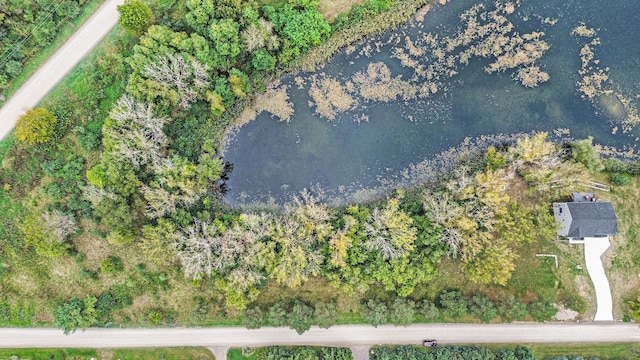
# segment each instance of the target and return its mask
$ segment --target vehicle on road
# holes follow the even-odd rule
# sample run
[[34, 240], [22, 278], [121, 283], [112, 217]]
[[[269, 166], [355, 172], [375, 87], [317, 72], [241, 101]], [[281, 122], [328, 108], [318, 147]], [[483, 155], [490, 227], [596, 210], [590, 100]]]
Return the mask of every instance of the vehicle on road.
[[438, 343], [437, 340], [433, 340], [433, 339], [431, 340], [424, 340], [423, 342], [423, 346], [428, 347], [436, 347]]

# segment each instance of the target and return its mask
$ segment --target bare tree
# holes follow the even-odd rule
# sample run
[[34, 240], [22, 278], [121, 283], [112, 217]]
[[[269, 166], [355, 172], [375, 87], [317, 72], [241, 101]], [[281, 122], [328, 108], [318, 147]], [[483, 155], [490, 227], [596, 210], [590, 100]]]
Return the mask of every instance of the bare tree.
[[411, 226], [412, 220], [408, 215], [399, 209], [399, 200], [394, 198], [389, 201], [384, 209], [375, 208], [370, 216], [364, 226], [367, 235], [367, 239], [363, 245], [368, 248], [379, 252], [385, 260], [393, 260], [397, 258], [407, 256], [412, 249], [417, 235], [417, 230]]
[[444, 192], [433, 193], [431, 192], [427, 192], [422, 196], [424, 208], [429, 217], [439, 225], [445, 227], [462, 214], [462, 207], [454, 200], [451, 197], [448, 193]]
[[156, 117], [152, 111], [152, 105], [139, 102], [128, 95], [121, 97], [111, 111], [110, 116], [115, 124], [105, 129], [105, 135], [112, 139], [112, 151], [115, 156], [125, 159], [137, 168], [149, 164], [155, 167], [160, 167], [162, 160], [162, 152], [168, 140], [163, 131], [163, 127], [170, 119]]
[[179, 96], [179, 106], [186, 109], [190, 107], [191, 103], [195, 102], [198, 97], [198, 92], [208, 89], [209, 83], [209, 76], [207, 72], [207, 66], [192, 58], [189, 62], [182, 57], [170, 54], [166, 56], [158, 56], [156, 62], [144, 65], [143, 74], [148, 77], [170, 88], [176, 88]]
[[77, 231], [78, 229], [75, 219], [70, 214], [64, 214], [56, 210], [51, 212], [44, 212], [41, 216], [43, 224], [48, 231], [50, 231], [54, 238], [50, 240], [60, 243], [64, 242], [69, 235]]
[[451, 258], [456, 259], [461, 250], [461, 247], [464, 242], [464, 238], [458, 229], [452, 227], [450, 228], [445, 228], [439, 240], [443, 242], [448, 245], [448, 256]]
[[185, 276], [195, 279], [209, 276], [216, 270], [220, 269], [219, 255], [222, 242], [221, 238], [215, 226], [207, 223], [196, 221], [195, 223], [178, 234], [174, 243], [176, 253], [182, 264]]
[[107, 198], [112, 199], [116, 199], [116, 195], [112, 193], [93, 185], [88, 185], [81, 188], [83, 193], [83, 197], [92, 204], [92, 207], [96, 208], [103, 199]]

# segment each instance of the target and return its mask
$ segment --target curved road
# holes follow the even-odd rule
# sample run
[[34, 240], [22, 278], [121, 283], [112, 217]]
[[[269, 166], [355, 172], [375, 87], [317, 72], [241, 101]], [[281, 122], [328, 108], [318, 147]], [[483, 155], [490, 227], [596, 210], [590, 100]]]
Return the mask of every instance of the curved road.
[[604, 322], [594, 322], [578, 324], [551, 323], [547, 324], [533, 323], [499, 324], [440, 324], [414, 325], [407, 327], [383, 326], [376, 328], [363, 325], [349, 325], [335, 326], [329, 329], [313, 328], [302, 335], [297, 335], [294, 331], [287, 328], [275, 328], [269, 327], [253, 330], [237, 327], [201, 328], [125, 329], [101, 329], [93, 328], [66, 336], [58, 329], [43, 328], [13, 329], [5, 328], [0, 329], [0, 348], [51, 347], [112, 348], [190, 346], [225, 347], [251, 347], [271, 345], [317, 345], [353, 347], [365, 345], [390, 344], [419, 344], [425, 338], [436, 338], [442, 343], [513, 343], [566, 342], [633, 342], [640, 343], [640, 327], [634, 323]]
[[118, 18], [116, 6], [122, 4], [125, 0], [107, 0], [42, 66], [41, 66], [17, 92], [13, 94], [0, 110], [0, 140], [10, 133], [20, 115], [37, 105], [48, 92], [116, 25]]

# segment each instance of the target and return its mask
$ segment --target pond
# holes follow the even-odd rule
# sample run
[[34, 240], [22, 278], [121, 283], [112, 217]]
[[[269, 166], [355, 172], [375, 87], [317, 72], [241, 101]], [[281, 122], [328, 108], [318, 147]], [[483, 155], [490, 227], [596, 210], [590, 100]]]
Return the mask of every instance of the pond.
[[370, 196], [395, 186], [417, 183], [427, 177], [429, 172], [445, 163], [455, 148], [468, 148], [506, 139], [513, 134], [547, 130], [554, 139], [595, 137], [593, 142], [618, 151], [635, 150], [640, 135], [638, 109], [640, 105], [640, 46], [637, 23], [640, 18], [640, 3], [636, 0], [526, 0], [509, 2], [454, 0], [444, 6], [436, 4], [420, 12], [402, 28], [345, 49], [315, 73], [287, 75], [264, 95], [237, 128], [225, 138], [224, 159], [234, 164], [228, 183], [227, 202], [233, 205], [256, 203], [281, 203], [307, 188], [336, 202], [365, 200]]

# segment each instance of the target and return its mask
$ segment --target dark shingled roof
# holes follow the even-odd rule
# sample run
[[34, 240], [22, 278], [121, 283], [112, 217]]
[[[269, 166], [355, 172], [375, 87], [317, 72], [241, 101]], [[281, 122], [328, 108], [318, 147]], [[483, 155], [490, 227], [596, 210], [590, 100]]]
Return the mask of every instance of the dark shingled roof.
[[572, 220], [567, 237], [572, 238], [578, 238], [614, 235], [617, 233], [617, 220], [611, 203], [607, 202], [571, 202], [567, 204], [571, 214]]

